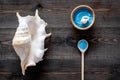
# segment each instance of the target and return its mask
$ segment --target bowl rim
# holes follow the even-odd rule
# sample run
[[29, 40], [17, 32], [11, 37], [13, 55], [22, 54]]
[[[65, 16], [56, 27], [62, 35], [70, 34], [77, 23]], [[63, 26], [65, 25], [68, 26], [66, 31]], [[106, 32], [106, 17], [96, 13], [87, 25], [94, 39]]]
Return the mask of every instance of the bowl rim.
[[[70, 17], [70, 20], [74, 27], [79, 30], [86, 30], [92, 27], [95, 21], [95, 12], [94, 11], [90, 6], [86, 5], [80, 5], [76, 7], [72, 10]], [[93, 18], [92, 22], [88, 27], [82, 28], [81, 28], [74, 23], [73, 18], [74, 13], [79, 9], [81, 8], [85, 8], [89, 9], [92, 13], [93, 14]]]

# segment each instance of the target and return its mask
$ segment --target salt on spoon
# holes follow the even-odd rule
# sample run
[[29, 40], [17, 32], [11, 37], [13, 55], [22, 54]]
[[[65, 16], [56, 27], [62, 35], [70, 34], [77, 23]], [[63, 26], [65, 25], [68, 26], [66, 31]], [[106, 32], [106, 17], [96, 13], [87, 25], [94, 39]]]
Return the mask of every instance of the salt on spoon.
[[77, 46], [80, 51], [82, 56], [81, 63], [81, 80], [84, 80], [84, 56], [85, 52], [88, 48], [88, 42], [85, 40], [83, 39], [78, 42]]

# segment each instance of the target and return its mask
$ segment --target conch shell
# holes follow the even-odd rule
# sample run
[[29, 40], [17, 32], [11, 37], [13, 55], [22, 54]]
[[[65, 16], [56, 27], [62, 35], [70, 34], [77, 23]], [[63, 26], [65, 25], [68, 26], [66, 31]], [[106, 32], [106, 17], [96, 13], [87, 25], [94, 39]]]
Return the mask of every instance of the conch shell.
[[12, 44], [15, 50], [21, 61], [22, 74], [25, 75], [25, 70], [26, 70], [28, 66], [35, 66], [37, 62], [44, 60], [42, 59], [44, 54], [44, 53], [47, 49], [48, 48], [44, 49], [44, 44], [45, 38], [50, 36], [51, 34], [52, 33], [47, 34], [45, 30], [45, 28], [47, 25], [47, 24], [44, 20], [40, 18], [38, 14], [38, 10], [36, 10], [35, 16], [31, 16], [29, 15], [25, 17], [19, 16], [21, 15], [17, 12], [16, 14], [18, 19], [19, 24], [13, 39]]

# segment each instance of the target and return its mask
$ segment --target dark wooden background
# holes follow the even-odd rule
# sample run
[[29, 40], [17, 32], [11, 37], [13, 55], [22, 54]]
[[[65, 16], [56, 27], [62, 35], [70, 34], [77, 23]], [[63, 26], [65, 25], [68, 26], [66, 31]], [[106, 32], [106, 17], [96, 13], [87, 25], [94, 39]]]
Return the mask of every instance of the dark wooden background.
[[[80, 67], [81, 62], [80, 61], [81, 57], [80, 53], [77, 48], [76, 45], [78, 41], [79, 40], [84, 38], [84, 39], [88, 40], [89, 44], [89, 48], [87, 52], [86, 51], [85, 66], [85, 80], [120, 80], [120, 0], [0, 0], [0, 80], [80, 80], [81, 76], [80, 77], [81, 72]], [[18, 24], [17, 18], [15, 12], [19, 11], [22, 16], [25, 16], [29, 14], [34, 15], [36, 9], [39, 9], [39, 13], [41, 17], [42, 18], [48, 23], [47, 30], [47, 32], [51, 32], [52, 34], [51, 38], [46, 39], [46, 46], [50, 49], [45, 53], [43, 61], [38, 63], [36, 67], [29, 67], [26, 72], [26, 76], [21, 75], [20, 61], [13, 48], [11, 43]], [[73, 28], [73, 27], [70, 22], [70, 14], [73, 8], [79, 5], [83, 5], [83, 4], [91, 6], [94, 10], [96, 14], [96, 20], [94, 26], [90, 30], [84, 31], [79, 31]]]

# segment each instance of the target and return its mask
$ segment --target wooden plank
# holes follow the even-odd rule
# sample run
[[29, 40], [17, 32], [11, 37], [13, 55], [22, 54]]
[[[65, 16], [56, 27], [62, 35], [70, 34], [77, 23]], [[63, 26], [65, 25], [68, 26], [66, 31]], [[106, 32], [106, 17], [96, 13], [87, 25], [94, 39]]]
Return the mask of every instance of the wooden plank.
[[[4, 70], [0, 71], [0, 79], [6, 80], [11, 79], [11, 80], [18, 79], [25, 79], [29, 80], [38, 79], [45, 80], [43, 79], [47, 80], [51, 79], [54, 80], [58, 79], [59, 80], [64, 79], [62, 80], [70, 79], [75, 80], [73, 79], [79, 80], [80, 76], [81, 72], [80, 74], [80, 69], [78, 63], [79, 62], [73, 62], [75, 61], [71, 60], [71, 64], [67, 64], [65, 63], [69, 63], [69, 59], [68, 61], [64, 60], [44, 60], [44, 61], [39, 63], [36, 67], [29, 67], [26, 72], [26, 76], [24, 78], [22, 75], [20, 69], [20, 67], [16, 67], [15, 65], [11, 65], [10, 67], [10, 64], [16, 64], [16, 61], [2, 61], [4, 62], [8, 62], [6, 66], [4, 66]], [[104, 79], [102, 80], [110, 79], [115, 76], [116, 76], [115, 79], [118, 80], [119, 80], [119, 76], [118, 75], [120, 70], [119, 65], [109, 66], [103, 66], [105, 67], [98, 66], [100, 67], [96, 66], [92, 65], [93, 66], [86, 67], [85, 72], [86, 70], [85, 74], [86, 72], [86, 79], [88, 80], [92, 80], [90, 79], [96, 80], [98, 77], [98, 80]], [[74, 68], [73, 66], [74, 64]]]
[[[48, 23], [48, 27], [52, 28], [55, 27], [59, 28], [66, 27], [64, 28], [68, 27], [66, 28], [72, 28], [72, 26], [70, 22], [70, 14], [71, 10], [70, 10], [66, 12], [64, 12], [65, 10], [64, 11], [62, 10], [63, 11], [53, 10], [51, 11], [43, 9], [42, 11], [40, 10], [39, 12], [41, 17]], [[119, 17], [119, 13], [120, 11], [116, 11], [116, 13], [112, 12], [110, 12], [108, 16], [107, 12], [97, 12], [96, 10], [96, 14], [97, 18], [96, 16], [96, 21], [94, 25], [94, 27], [114, 27], [112, 26], [116, 27], [120, 27], [120, 25], [116, 25], [119, 24], [120, 19]], [[17, 28], [18, 23], [17, 18], [15, 12], [16, 14], [17, 10], [13, 11], [2, 11], [0, 15], [0, 24], [1, 24], [0, 28]], [[29, 11], [20, 11], [20, 13], [23, 17], [24, 16], [29, 14], [34, 15], [34, 12], [32, 11], [33, 12]]]
[[[41, 80], [48, 79], [54, 79], [52, 80], [56, 79], [60, 80], [61, 79], [73, 79], [71, 80], [75, 79], [78, 80], [80, 77], [81, 72], [80, 70], [80, 66], [79, 62], [71, 60], [61, 60], [62, 61], [58, 60], [44, 60], [44, 61], [39, 63], [36, 67], [29, 67], [26, 72], [26, 76], [24, 78], [21, 73], [20, 68], [18, 65], [17, 67], [14, 65], [9, 65], [12, 64], [16, 64], [16, 61], [6, 61], [8, 60], [4, 61], [3, 60], [3, 65], [1, 65], [5, 68], [1, 71], [0, 69], [0, 76], [1, 74], [0, 80], [3, 77], [7, 78], [6, 79], [6, 80], [10, 78], [12, 78], [12, 80], [14, 80], [14, 78], [19, 78], [17, 79], [23, 78], [21, 79], [27, 78], [31, 80], [31, 78], [35, 78], [34, 76], [36, 76], [36, 80], [37, 79], [43, 79]], [[86, 77], [87, 75], [86, 79], [88, 80], [92, 80], [90, 79], [96, 80], [93, 78], [98, 78], [98, 80], [101, 80], [103, 77], [103, 80], [107, 80], [105, 79], [112, 77], [111, 75], [116, 75], [118, 74], [114, 74], [114, 72], [119, 73], [120, 69], [118, 66], [119, 65], [109, 66], [99, 66], [98, 68], [98, 65], [96, 66], [93, 65], [88, 67], [88, 64], [85, 69]], [[69, 61], [72, 63], [70, 64], [69, 65]], [[6, 64], [4, 64], [5, 61]], [[6, 76], [8, 76], [8, 77], [4, 77]], [[12, 77], [13, 76], [15, 77]]]

